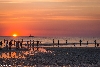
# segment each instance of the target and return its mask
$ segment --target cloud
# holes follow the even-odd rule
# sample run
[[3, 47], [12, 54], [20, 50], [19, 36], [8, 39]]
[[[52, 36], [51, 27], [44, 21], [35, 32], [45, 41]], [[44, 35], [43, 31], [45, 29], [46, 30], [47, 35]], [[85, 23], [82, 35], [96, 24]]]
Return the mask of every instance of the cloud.
[[100, 0], [0, 0], [0, 3], [26, 3], [39, 2], [100, 2]]
[[56, 21], [61, 20], [67, 20], [65, 21], [70, 20], [100, 20], [100, 16], [98, 19], [98, 17], [90, 16], [51, 16], [44, 19], [53, 20], [58, 20]]
[[10, 0], [0, 0], [0, 3], [9, 3], [13, 1]]
[[4, 14], [0, 14], [0, 23], [1, 23], [7, 19], [7, 16]]

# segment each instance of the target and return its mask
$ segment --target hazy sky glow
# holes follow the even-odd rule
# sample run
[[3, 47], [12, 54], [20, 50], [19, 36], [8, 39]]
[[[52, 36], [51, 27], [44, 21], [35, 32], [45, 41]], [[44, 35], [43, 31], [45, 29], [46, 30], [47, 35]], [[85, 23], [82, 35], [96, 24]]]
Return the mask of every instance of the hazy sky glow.
[[23, 36], [31, 34], [35, 36], [93, 36], [91, 37], [98, 36], [96, 37], [100, 36], [100, 0], [82, 0], [84, 1], [78, 0], [0, 0], [0, 31], [0, 36], [7, 35], [5, 36], [13, 35], [15, 33], [21, 36], [23, 35]]

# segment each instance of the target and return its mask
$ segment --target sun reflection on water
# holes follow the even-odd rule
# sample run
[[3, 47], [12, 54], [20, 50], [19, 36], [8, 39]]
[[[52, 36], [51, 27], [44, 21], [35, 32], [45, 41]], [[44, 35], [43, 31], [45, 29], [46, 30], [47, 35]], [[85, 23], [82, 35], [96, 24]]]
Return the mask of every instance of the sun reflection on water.
[[4, 52], [0, 52], [0, 58], [26, 58], [27, 55], [34, 55], [36, 53], [40, 52], [45, 53], [50, 52], [52, 51], [47, 51], [46, 49], [42, 48], [38, 48], [38, 51], [37, 48], [33, 48], [35, 49], [31, 49], [26, 51], [16, 51], [18, 50], [14, 51]]

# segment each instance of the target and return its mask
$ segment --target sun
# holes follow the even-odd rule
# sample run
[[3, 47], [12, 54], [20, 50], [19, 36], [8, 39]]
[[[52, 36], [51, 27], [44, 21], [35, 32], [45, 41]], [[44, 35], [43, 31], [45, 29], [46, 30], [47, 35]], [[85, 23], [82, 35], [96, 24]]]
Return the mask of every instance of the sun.
[[14, 37], [18, 36], [16, 35], [18, 34], [13, 34]]

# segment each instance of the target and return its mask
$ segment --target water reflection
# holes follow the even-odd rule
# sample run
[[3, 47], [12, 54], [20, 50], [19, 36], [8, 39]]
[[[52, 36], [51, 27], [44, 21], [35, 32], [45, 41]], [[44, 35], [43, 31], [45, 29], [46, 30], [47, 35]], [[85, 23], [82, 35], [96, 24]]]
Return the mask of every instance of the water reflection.
[[[41, 67], [41, 65], [37, 65], [37, 63], [35, 66], [35, 62], [33, 61], [38, 61], [34, 59], [36, 58], [32, 58], [36, 55], [35, 54], [41, 53], [45, 53], [49, 52], [49, 53], [52, 51], [47, 51], [47, 50], [41, 47], [38, 47], [38, 51], [36, 47], [34, 48], [32, 48], [26, 51], [25, 49], [25, 51], [23, 50], [24, 51], [19, 50], [11, 51], [13, 50], [7, 51], [1, 51], [0, 54], [0, 67], [7, 66], [11, 65], [9, 66], [11, 67], [16, 66], [20, 67], [24, 66], [23, 67], [31, 66], [34, 67], [38, 67], [36, 66], [40, 67]], [[43, 67], [44, 67], [44, 66], [43, 65]]]
[[42, 52], [47, 52], [46, 49], [42, 48], [38, 48], [38, 51], [37, 48], [35, 48], [25, 51], [16, 51], [18, 50], [14, 51], [10, 51], [6, 52], [7, 51], [3, 52], [0, 52], [0, 58], [26, 58], [27, 55], [34, 55], [35, 53]]

